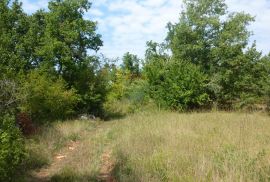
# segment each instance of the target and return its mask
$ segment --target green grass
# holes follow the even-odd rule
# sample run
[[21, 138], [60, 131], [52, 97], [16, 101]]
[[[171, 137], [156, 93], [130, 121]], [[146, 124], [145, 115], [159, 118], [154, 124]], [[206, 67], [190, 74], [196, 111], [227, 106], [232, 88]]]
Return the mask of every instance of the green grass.
[[117, 181], [145, 181], [149, 182], [168, 181], [270, 181], [270, 117], [262, 113], [245, 114], [247, 113], [227, 113], [223, 112], [197, 113], [182, 114], [163, 111], [159, 112], [155, 111], [134, 114], [121, 119], [108, 122], [102, 122], [94, 124], [90, 122], [78, 121], [58, 123], [47, 129], [48, 131], [36, 139], [29, 140], [28, 146], [32, 149], [38, 148], [38, 153], [43, 155], [42, 160], [52, 161], [54, 153], [60, 151], [65, 146], [65, 142], [72, 140], [76, 140], [80, 142], [77, 152], [71, 155], [69, 159], [58, 167], [57, 171], [51, 171], [52, 181], [98, 181], [98, 175], [101, 165], [101, 154], [108, 148], [112, 149], [115, 166], [113, 173]]

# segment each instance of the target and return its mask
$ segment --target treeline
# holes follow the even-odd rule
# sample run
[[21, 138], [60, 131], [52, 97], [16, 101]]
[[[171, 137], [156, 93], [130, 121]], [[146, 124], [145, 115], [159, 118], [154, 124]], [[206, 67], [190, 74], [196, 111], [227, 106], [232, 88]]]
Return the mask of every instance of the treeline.
[[[136, 91], [138, 96], [142, 91], [146, 91], [145, 96], [151, 99], [160, 107], [180, 111], [212, 109], [212, 108], [229, 110], [240, 109], [252, 110], [269, 108], [270, 94], [270, 54], [266, 56], [256, 49], [256, 42], [249, 46], [249, 39], [252, 33], [248, 30], [248, 26], [255, 20], [252, 16], [243, 12], [239, 13], [229, 13], [226, 5], [223, 0], [184, 0], [185, 9], [181, 12], [178, 23], [174, 24], [169, 23], [167, 37], [163, 43], [158, 43], [151, 41], [147, 42], [147, 48], [144, 61], [142, 61], [140, 74], [136, 82], [129, 78], [130, 84], [124, 83], [128, 96], [130, 87], [142, 88]], [[132, 73], [134, 68], [126, 68]], [[115, 93], [121, 93], [118, 89]], [[123, 60], [125, 64], [125, 55]], [[119, 81], [124, 78], [118, 78]]]
[[214, 106], [223, 109], [233, 109], [252, 108], [257, 104], [266, 105], [269, 101], [270, 55], [264, 56], [256, 48], [256, 41], [249, 47], [249, 40], [251, 33], [247, 27], [254, 21], [254, 17], [245, 13], [229, 13], [224, 0], [185, 0], [185, 10], [181, 13], [178, 24], [168, 24], [168, 34], [166, 40], [163, 44], [158, 44], [151, 42], [148, 43], [148, 49], [146, 53], [146, 61], [145, 70], [151, 89], [151, 96], [163, 105], [172, 109], [181, 110], [196, 109]]
[[[185, 0], [185, 7], [179, 18], [179, 22], [175, 24], [168, 23], [168, 35], [163, 43], [148, 42], [144, 60], [140, 59], [135, 55], [126, 52], [122, 59], [122, 64], [118, 66], [117, 62], [95, 55], [102, 45], [101, 35], [96, 33], [97, 23], [84, 18], [84, 13], [90, 9], [91, 3], [86, 0], [53, 0], [49, 2], [48, 10], [39, 10], [31, 15], [25, 14], [19, 1], [1, 0], [0, 5], [0, 126], [1, 147], [0, 152], [0, 181], [11, 181], [18, 167], [25, 162], [27, 152], [24, 148], [21, 132], [14, 121], [17, 115], [17, 121], [32, 120], [35, 125], [43, 124], [49, 121], [68, 119], [83, 114], [92, 114], [100, 117], [107, 118], [121, 112], [133, 112], [150, 103], [157, 105], [161, 108], [183, 111], [217, 108], [222, 109], [252, 109], [270, 105], [270, 55], [264, 56], [256, 48], [255, 41], [249, 48], [249, 40], [251, 33], [248, 29], [248, 25], [254, 21], [253, 17], [245, 13], [229, 13], [223, 0]], [[22, 127], [25, 123], [16, 123]]]

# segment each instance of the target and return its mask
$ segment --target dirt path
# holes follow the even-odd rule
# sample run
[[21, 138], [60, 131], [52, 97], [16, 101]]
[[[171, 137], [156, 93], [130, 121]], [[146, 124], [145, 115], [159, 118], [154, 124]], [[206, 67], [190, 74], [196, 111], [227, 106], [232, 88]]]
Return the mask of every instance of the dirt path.
[[116, 182], [116, 180], [113, 176], [113, 170], [115, 166], [115, 162], [112, 158], [112, 150], [108, 149], [102, 154], [101, 158], [101, 162], [102, 162], [100, 170], [99, 180], [103, 181], [104, 182]]
[[[78, 160], [84, 160], [84, 156], [77, 158], [77, 154], [81, 154], [83, 152], [87, 152], [91, 153], [91, 150], [88, 151], [85, 147], [95, 146], [95, 144], [91, 145], [88, 144], [96, 141], [95, 137], [99, 137], [99, 135], [106, 134], [107, 130], [112, 125], [108, 124], [98, 125], [93, 131], [87, 131], [79, 134], [82, 136], [80, 140], [75, 142], [70, 141], [69, 143], [58, 152], [56, 153], [52, 159], [52, 163], [49, 165], [44, 167], [39, 170], [33, 171], [31, 172], [27, 181], [32, 182], [50, 182], [51, 178], [59, 174], [64, 167], [68, 166], [74, 162], [78, 162]], [[117, 182], [113, 176], [113, 170], [115, 166], [115, 161], [112, 154], [112, 148], [109, 143], [105, 143], [103, 151], [100, 155], [100, 164], [98, 172], [98, 175], [93, 178], [89, 179], [89, 180], [94, 180], [106, 182]], [[86, 181], [88, 181], [86, 173]], [[79, 180], [82, 178], [78, 178]]]
[[80, 142], [76, 142], [70, 141], [67, 146], [62, 149], [61, 152], [58, 153], [54, 156], [52, 164], [41, 169], [42, 170], [32, 172], [32, 177], [31, 181], [33, 182], [37, 182], [37, 181], [41, 182], [45, 182], [50, 181], [50, 178], [59, 171], [65, 162], [72, 154], [76, 152], [77, 149], [80, 144]]

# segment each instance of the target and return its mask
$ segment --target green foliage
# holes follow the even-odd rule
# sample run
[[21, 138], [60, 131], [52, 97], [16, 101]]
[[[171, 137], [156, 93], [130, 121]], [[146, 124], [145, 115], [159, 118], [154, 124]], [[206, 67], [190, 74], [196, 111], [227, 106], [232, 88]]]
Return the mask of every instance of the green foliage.
[[130, 74], [128, 70], [126, 70], [115, 68], [113, 70], [111, 78], [109, 82], [109, 91], [107, 95], [106, 101], [104, 105], [107, 114], [118, 114], [120, 115], [128, 113], [130, 103], [126, 100], [127, 93], [129, 86], [131, 83], [130, 78]]
[[110, 79], [107, 81], [109, 84], [107, 98], [105, 105], [107, 112], [112, 113], [125, 114], [134, 112], [140, 108], [144, 105], [149, 101], [149, 95], [148, 88], [149, 90], [148, 82], [142, 76], [139, 69], [139, 60], [136, 56], [126, 52], [123, 59], [123, 63], [119, 69], [113, 63], [111, 66], [107, 65], [109, 72], [107, 76]]
[[56, 70], [60, 76], [61, 74], [69, 85], [74, 85], [73, 79], [78, 77], [78, 69], [89, 62], [89, 56], [87, 53], [88, 50], [92, 50], [97, 51], [102, 45], [101, 36], [95, 33], [96, 29], [96, 23], [90, 20], [85, 20], [83, 17], [84, 13], [90, 9], [91, 5], [87, 0], [81, 0], [77, 1], [69, 0], [62, 0], [58, 1], [53, 1], [49, 2], [49, 11], [45, 13], [38, 12], [33, 16], [37, 17], [41, 17], [37, 23], [42, 23], [43, 28], [40, 40], [43, 43], [36, 49], [36, 53], [38, 56], [38, 60], [43, 60], [39, 64], [44, 64], [49, 67], [56, 69]]
[[243, 13], [228, 13], [226, 4], [224, 0], [185, 0], [185, 9], [181, 14], [179, 22], [175, 24], [168, 24], [169, 32], [167, 38], [167, 44], [172, 53], [173, 59], [195, 64], [199, 66], [209, 79], [208, 86], [205, 91], [209, 93], [211, 100], [218, 103], [219, 106], [228, 107], [243, 108], [256, 103], [262, 103], [264, 90], [266, 84], [270, 74], [265, 69], [266, 63], [262, 58], [262, 54], [256, 50], [256, 46], [255, 42], [250, 48], [247, 47], [251, 33], [246, 27], [255, 20], [251, 15]]
[[0, 181], [10, 181], [14, 180], [17, 168], [22, 164], [24, 157], [25, 159], [25, 154], [24, 143], [21, 134], [19, 130], [15, 125], [15, 119], [9, 116], [10, 115], [4, 115], [6, 116], [1, 116], [0, 121]]
[[115, 73], [115, 77], [113, 81], [112, 82], [110, 89], [110, 94], [108, 94], [108, 99], [110, 100], [119, 99], [123, 98], [126, 94], [127, 89], [130, 84], [130, 76], [129, 72], [119, 69], [117, 69]]
[[191, 63], [187, 63], [180, 61], [176, 61], [172, 59], [168, 59], [168, 60], [160, 58], [161, 59], [154, 59], [148, 62], [146, 66], [146, 73], [148, 77], [150, 85], [150, 91], [151, 95], [158, 104], [164, 107], [173, 109], [178, 110], [185, 110], [198, 108], [206, 105], [209, 101], [209, 97], [206, 91], [207, 76], [201, 72], [199, 67]]
[[15, 109], [18, 101], [16, 97], [16, 95], [18, 91], [18, 87], [15, 81], [11, 79], [9, 79], [5, 77], [4, 77], [0, 79], [0, 113], [13, 112], [14, 112]]
[[62, 78], [54, 79], [45, 73], [41, 73], [37, 71], [33, 71], [26, 76], [21, 82], [21, 87], [19, 92], [18, 97], [21, 101], [20, 107], [21, 111], [30, 113], [34, 120], [39, 122], [45, 119], [63, 119], [74, 114], [74, 109], [80, 97], [76, 94], [76, 90], [72, 89], [67, 89], [66, 84]]
[[135, 105], [137, 105], [137, 107], [144, 105], [148, 102], [149, 102], [149, 85], [147, 81], [147, 80], [142, 79], [138, 79], [131, 83], [131, 84], [128, 88], [126, 94], [128, 99]]
[[[16, 79], [19, 73], [26, 75], [33, 70], [41, 70], [47, 72], [49, 79], [55, 80], [55, 77], [63, 78], [67, 84], [66, 88], [75, 88], [81, 97], [80, 103], [77, 112], [88, 112], [95, 113], [102, 112], [102, 104], [105, 99], [106, 89], [103, 88], [105, 84], [104, 79], [100, 72], [99, 60], [95, 57], [90, 55], [91, 51], [98, 51], [102, 45], [101, 36], [96, 33], [97, 23], [93, 21], [84, 19], [84, 14], [91, 8], [91, 3], [87, 0], [78, 0], [80, 1], [69, 0], [49, 1], [48, 11], [39, 10], [31, 15], [24, 13], [22, 8], [22, 4], [17, 1], [4, 0], [0, 2], [0, 76], [5, 75], [9, 80]], [[42, 111], [45, 113], [48, 111]]]
[[74, 70], [74, 74], [71, 81], [72, 81], [74, 87], [78, 92], [78, 93], [81, 97], [81, 99], [79, 103], [77, 108], [78, 112], [89, 113], [94, 114], [100, 116], [102, 116], [103, 112], [103, 104], [105, 101], [107, 92], [108, 92], [107, 86], [108, 82], [107, 77], [107, 72], [105, 68], [101, 67], [99, 63], [99, 59], [95, 57], [89, 57], [88, 59], [83, 62], [80, 66]]
[[16, 0], [11, 3], [10, 4], [10, 0], [4, 0], [0, 2], [0, 61], [0, 74], [4, 73], [13, 76], [20, 70], [25, 68], [28, 63], [26, 56], [24, 41], [24, 35], [26, 34], [29, 24], [27, 16], [23, 11], [20, 3]]
[[140, 62], [139, 58], [135, 55], [131, 54], [128, 52], [124, 54], [123, 59], [122, 69], [128, 71], [129, 71], [133, 78], [134, 77], [138, 77], [140, 74]]

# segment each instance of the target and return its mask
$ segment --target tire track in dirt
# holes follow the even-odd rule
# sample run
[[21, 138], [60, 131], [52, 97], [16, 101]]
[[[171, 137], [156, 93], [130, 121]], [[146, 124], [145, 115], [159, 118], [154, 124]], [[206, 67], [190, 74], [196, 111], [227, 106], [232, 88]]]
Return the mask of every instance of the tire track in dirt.
[[42, 182], [46, 182], [50, 181], [51, 177], [60, 169], [62, 165], [65, 161], [67, 159], [74, 153], [80, 144], [79, 142], [70, 141], [63, 151], [58, 153], [54, 156], [53, 161], [49, 166], [43, 168], [36, 172], [35, 170], [32, 174], [33, 179], [31, 181], [33, 182], [38, 181]]
[[112, 158], [112, 150], [108, 149], [102, 154], [101, 159], [101, 165], [99, 177], [99, 180], [103, 182], [117, 182], [113, 175], [113, 171], [115, 166], [115, 162]]

